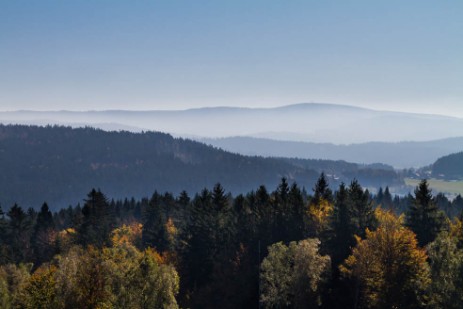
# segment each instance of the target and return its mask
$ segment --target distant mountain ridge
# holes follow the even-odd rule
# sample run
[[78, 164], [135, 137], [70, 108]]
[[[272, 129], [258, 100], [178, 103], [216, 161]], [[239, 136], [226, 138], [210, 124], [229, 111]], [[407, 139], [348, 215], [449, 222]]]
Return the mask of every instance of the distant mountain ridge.
[[338, 145], [327, 143], [317, 143], [284, 141], [261, 138], [245, 137], [229, 137], [227, 138], [210, 139], [204, 138], [198, 140], [205, 143], [228, 151], [245, 155], [255, 155], [275, 157], [293, 157], [305, 159], [314, 159], [343, 160], [354, 163], [365, 164], [382, 163], [394, 166], [396, 168], [416, 168], [432, 164], [440, 157], [454, 152], [463, 151], [463, 137], [450, 138], [440, 140], [417, 142], [400, 142], [396, 143], [372, 142], [358, 144]]
[[75, 127], [86, 125], [102, 128], [111, 124], [113, 128], [122, 127], [134, 132], [149, 130], [164, 132], [179, 136], [215, 138], [238, 136], [259, 137], [282, 140], [342, 144], [361, 143], [373, 141], [391, 142], [408, 141], [424, 141], [454, 137], [458, 137], [463, 131], [463, 119], [445, 116], [381, 111], [343, 105], [312, 103], [297, 104], [273, 108], [251, 108], [217, 107], [183, 110], [127, 111], [118, 110], [77, 112], [66, 111], [46, 112], [23, 111], [11, 112], [0, 112], [0, 122], [5, 123], [70, 125]]

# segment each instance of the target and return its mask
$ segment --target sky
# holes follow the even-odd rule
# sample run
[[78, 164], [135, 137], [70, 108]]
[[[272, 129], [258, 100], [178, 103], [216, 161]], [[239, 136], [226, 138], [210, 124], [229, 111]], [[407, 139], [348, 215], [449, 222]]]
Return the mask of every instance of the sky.
[[0, 0], [0, 110], [90, 110], [123, 109], [128, 110], [183, 109], [211, 106], [271, 107], [306, 102], [346, 104], [374, 109], [443, 114], [463, 117], [463, 1], [433, 0], [370, 0], [294, 1], [257, 0], [209, 1], [197, 0], [133, 1], [103, 0], [96, 1]]

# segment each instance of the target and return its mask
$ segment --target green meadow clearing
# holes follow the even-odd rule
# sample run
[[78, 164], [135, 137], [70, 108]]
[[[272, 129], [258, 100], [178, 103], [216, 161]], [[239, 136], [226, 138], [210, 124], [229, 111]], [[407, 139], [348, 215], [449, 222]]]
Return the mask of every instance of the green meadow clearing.
[[[463, 195], [463, 181], [447, 181], [436, 179], [429, 179], [428, 182], [430, 187], [433, 191], [433, 194], [436, 194], [440, 192], [445, 193], [455, 194], [459, 194]], [[406, 178], [405, 181], [406, 185], [416, 187], [419, 183], [421, 181], [420, 179], [416, 179]]]

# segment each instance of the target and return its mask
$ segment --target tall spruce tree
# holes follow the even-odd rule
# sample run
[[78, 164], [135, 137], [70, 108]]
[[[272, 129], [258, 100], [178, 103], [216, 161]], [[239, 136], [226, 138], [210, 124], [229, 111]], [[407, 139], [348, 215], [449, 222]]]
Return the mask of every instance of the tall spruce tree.
[[382, 205], [384, 197], [384, 192], [382, 187], [380, 187], [377, 194], [376, 193], [375, 201], [376, 205]]
[[351, 222], [352, 232], [357, 235], [363, 238], [366, 236], [365, 232], [367, 228], [372, 229], [375, 227], [376, 221], [370, 198], [369, 193], [364, 191], [358, 181], [354, 179], [351, 183], [348, 190], [348, 199]]
[[7, 214], [9, 218], [7, 230], [7, 240], [10, 250], [10, 254], [11, 262], [15, 262], [17, 263], [26, 261], [29, 256], [30, 252], [30, 239], [32, 230], [32, 226], [31, 221], [28, 216], [21, 207], [16, 204], [14, 204], [10, 209]]
[[79, 243], [85, 246], [89, 245], [93, 245], [100, 248], [104, 246], [110, 246], [110, 234], [114, 226], [114, 217], [110, 206], [105, 195], [99, 190], [92, 189], [92, 190], [88, 195], [82, 210], [82, 222], [78, 228], [78, 235]]
[[440, 232], [444, 229], [445, 217], [442, 211], [440, 211], [435, 203], [430, 189], [427, 180], [423, 179], [419, 184], [414, 191], [415, 195], [409, 207], [406, 218], [406, 225], [416, 234], [420, 246], [424, 246], [433, 241]]
[[209, 282], [214, 262], [214, 258], [216, 253], [216, 241], [214, 231], [214, 219], [212, 213], [212, 195], [210, 191], [205, 188], [198, 194], [194, 198], [192, 202], [189, 221], [181, 236], [182, 240], [186, 245], [182, 253], [184, 264], [183, 277], [184, 283], [182, 287], [190, 292], [200, 288], [204, 285]]
[[164, 208], [163, 197], [156, 191], [151, 198], [148, 205], [144, 210], [142, 217], [143, 217], [142, 242], [144, 247], [151, 247], [155, 248], [158, 252], [162, 252], [168, 249], [169, 245], [168, 237], [165, 225], [167, 221], [166, 212]]
[[230, 249], [230, 245], [233, 240], [233, 236], [235, 232], [232, 217], [232, 206], [230, 200], [231, 200], [230, 196], [226, 194], [224, 189], [220, 183], [217, 183], [214, 187], [212, 191], [212, 200], [213, 222], [215, 225], [215, 229], [217, 245], [221, 252]]
[[289, 213], [289, 201], [288, 197], [289, 195], [289, 185], [286, 178], [282, 178], [280, 183], [278, 186], [276, 191], [272, 193], [273, 201], [273, 209], [274, 213], [272, 225], [272, 236], [275, 237], [274, 241], [279, 241], [290, 242], [290, 234], [289, 230], [290, 228], [287, 221]]
[[274, 238], [272, 233], [273, 231], [272, 227], [275, 215], [274, 210], [270, 202], [270, 196], [265, 186], [261, 185], [254, 195], [248, 195], [248, 199], [250, 202], [256, 214], [258, 225], [257, 237], [260, 241], [262, 247], [265, 248], [269, 245], [273, 243]]
[[329, 203], [333, 203], [333, 195], [332, 191], [329, 187], [329, 184], [327, 179], [324, 173], [322, 172], [319, 177], [316, 183], [314, 189], [313, 187], [314, 194], [311, 202], [315, 204], [319, 203], [321, 199], [322, 199], [329, 202]]
[[31, 240], [33, 249], [35, 262], [39, 265], [44, 262], [50, 260], [53, 256], [55, 252], [54, 248], [55, 226], [52, 214], [48, 207], [47, 203], [44, 203], [41, 208], [40, 212], [38, 213], [36, 223], [34, 229], [34, 233]]
[[353, 221], [351, 217], [352, 213], [350, 209], [351, 204], [349, 200], [349, 188], [343, 183], [341, 183], [338, 190], [335, 194], [334, 208], [331, 219], [330, 237], [325, 246], [328, 253], [332, 260], [332, 281], [329, 283], [332, 296], [327, 297], [328, 303], [326, 308], [351, 308], [352, 304], [350, 296], [348, 292], [350, 283], [345, 280], [340, 280], [340, 273], [339, 266], [349, 255], [356, 242], [355, 242]]
[[386, 186], [384, 193], [383, 203], [382, 203], [384, 208], [387, 209], [392, 209], [394, 208], [393, 199], [388, 186]]
[[305, 226], [304, 222], [305, 214], [304, 199], [301, 191], [295, 182], [291, 186], [289, 193], [289, 200], [290, 210], [289, 214], [288, 223], [291, 228], [289, 236], [292, 241], [298, 241], [304, 238], [305, 234]]
[[337, 267], [349, 254], [351, 249], [355, 244], [351, 216], [351, 212], [349, 208], [349, 192], [344, 183], [341, 183], [338, 190], [335, 195], [335, 200], [333, 214], [331, 222], [332, 236], [329, 241], [329, 252], [333, 262], [334, 269], [337, 273]]

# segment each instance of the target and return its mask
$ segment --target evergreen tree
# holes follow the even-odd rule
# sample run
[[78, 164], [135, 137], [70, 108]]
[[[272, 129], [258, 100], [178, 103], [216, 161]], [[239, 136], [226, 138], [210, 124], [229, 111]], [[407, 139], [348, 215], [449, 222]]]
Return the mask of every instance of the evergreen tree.
[[28, 216], [21, 207], [14, 203], [14, 206], [9, 210], [7, 214], [9, 218], [7, 229], [7, 240], [10, 250], [10, 255], [11, 261], [16, 263], [23, 262], [27, 260], [30, 254], [30, 241], [32, 226]]
[[216, 253], [216, 240], [213, 228], [216, 226], [213, 221], [212, 208], [212, 196], [209, 190], [203, 189], [200, 194], [195, 196], [192, 202], [189, 221], [181, 236], [182, 241], [186, 246], [183, 250], [182, 255], [183, 265], [182, 276], [183, 280], [182, 288], [190, 292], [196, 290], [209, 282], [213, 267], [214, 258]]
[[219, 182], [213, 188], [211, 195], [211, 220], [210, 224], [212, 225], [216, 240], [216, 244], [224, 248], [226, 248], [231, 239], [231, 235], [233, 232], [233, 226], [231, 220], [231, 205], [229, 201], [229, 197], [225, 194], [225, 190]]
[[382, 205], [384, 197], [384, 194], [383, 189], [384, 188], [380, 187], [375, 199], [376, 205]]
[[434, 240], [440, 231], [441, 232], [444, 228], [444, 223], [445, 219], [443, 213], [438, 208], [433, 199], [427, 180], [423, 179], [415, 190], [415, 196], [408, 210], [406, 224], [416, 235], [420, 246], [425, 246]]
[[82, 209], [82, 222], [78, 228], [79, 243], [85, 246], [90, 245], [94, 245], [99, 248], [110, 245], [110, 234], [114, 226], [114, 219], [112, 211], [105, 195], [99, 190], [92, 189]]
[[291, 241], [291, 226], [289, 226], [290, 220], [291, 205], [289, 203], [289, 194], [290, 188], [286, 178], [282, 178], [281, 181], [276, 190], [272, 195], [273, 199], [273, 207], [274, 211], [272, 231], [273, 241], [280, 241], [287, 242]]
[[184, 207], [187, 207], [190, 202], [190, 198], [185, 190], [183, 190], [180, 194], [177, 200], [180, 205]]
[[357, 235], [363, 238], [365, 237], [365, 232], [367, 228], [372, 229], [375, 227], [375, 221], [374, 212], [371, 203], [369, 193], [364, 191], [360, 185], [357, 180], [353, 180], [350, 185], [348, 191], [348, 206], [350, 213], [351, 221], [351, 225], [353, 234]]
[[453, 211], [456, 215], [461, 217], [463, 213], [463, 198], [459, 193], [452, 202], [452, 207]]
[[272, 206], [270, 202], [270, 196], [265, 186], [260, 186], [254, 195], [248, 195], [248, 199], [252, 208], [256, 214], [257, 219], [258, 223], [258, 234], [257, 236], [261, 244], [261, 248], [265, 248], [272, 243], [275, 238], [273, 234], [273, 223], [275, 219], [275, 210]]
[[225, 193], [224, 189], [220, 183], [217, 183], [214, 187], [212, 191], [212, 201], [214, 208], [214, 210], [218, 213], [223, 211], [227, 208], [228, 204], [228, 199]]
[[349, 192], [344, 183], [341, 183], [338, 190], [335, 195], [335, 200], [333, 214], [331, 222], [332, 226], [332, 236], [329, 243], [329, 251], [332, 258], [333, 264], [336, 267], [349, 255], [351, 248], [355, 243], [351, 218], [351, 212], [349, 208]]
[[167, 233], [165, 225], [167, 221], [166, 210], [164, 209], [164, 205], [162, 196], [157, 192], [155, 192], [149, 202], [146, 208], [144, 209], [143, 218], [142, 243], [145, 248], [150, 247], [155, 248], [159, 252], [166, 251], [169, 247], [168, 233]]
[[326, 308], [352, 308], [351, 296], [348, 292], [350, 283], [345, 280], [341, 280], [340, 275], [339, 266], [349, 255], [352, 249], [355, 245], [354, 228], [352, 217], [353, 213], [350, 208], [351, 205], [349, 195], [349, 190], [344, 183], [341, 183], [338, 190], [335, 194], [335, 199], [333, 213], [331, 219], [331, 224], [330, 237], [325, 247], [332, 260], [332, 280], [330, 283], [330, 289], [333, 291], [331, 297], [326, 297], [330, 302]]
[[230, 196], [226, 195], [224, 189], [220, 183], [217, 183], [214, 187], [212, 191], [213, 222], [211, 223], [215, 224], [215, 228], [214, 233], [216, 233], [216, 239], [219, 251], [224, 252], [231, 249], [234, 241], [233, 237], [235, 233], [235, 227], [233, 223], [232, 213], [232, 209], [230, 201], [231, 200]]
[[291, 229], [289, 234], [289, 238], [293, 241], [297, 241], [303, 239], [305, 235], [305, 220], [306, 215], [305, 211], [303, 195], [296, 183], [292, 183], [289, 193], [288, 202], [290, 206], [289, 218], [288, 219], [288, 224]]
[[321, 239], [323, 245], [327, 241], [329, 230], [329, 218], [331, 217], [333, 210], [333, 197], [331, 189], [329, 189], [329, 185], [324, 173], [322, 173], [316, 183], [315, 187], [313, 188], [314, 194], [313, 198], [310, 201], [308, 209], [308, 215], [307, 232], [309, 237], [315, 237]]
[[328, 203], [333, 203], [333, 195], [332, 191], [329, 187], [329, 184], [324, 173], [322, 172], [317, 181], [314, 188], [313, 187], [314, 194], [312, 199], [312, 203], [317, 204], [323, 199], [324, 200], [330, 202]]
[[393, 209], [393, 199], [388, 186], [387, 185], [384, 194], [382, 205], [384, 209]]
[[34, 258], [37, 265], [50, 260], [55, 253], [54, 247], [55, 233], [55, 226], [52, 213], [49, 209], [48, 205], [44, 203], [41, 208], [40, 212], [38, 213], [36, 223], [34, 229], [34, 233], [31, 241], [34, 254]]

